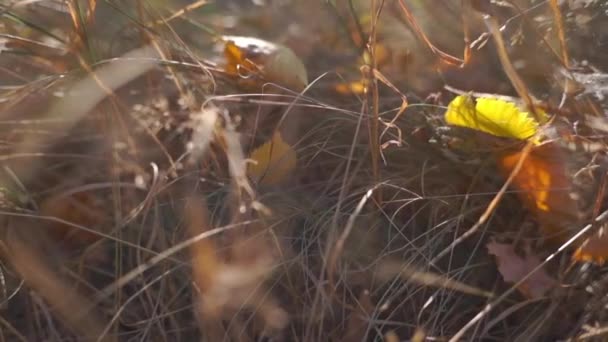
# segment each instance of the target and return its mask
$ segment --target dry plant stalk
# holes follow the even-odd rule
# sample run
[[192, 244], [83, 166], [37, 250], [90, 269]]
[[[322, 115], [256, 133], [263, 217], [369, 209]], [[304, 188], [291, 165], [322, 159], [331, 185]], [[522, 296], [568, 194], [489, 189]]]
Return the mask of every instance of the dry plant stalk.
[[511, 62], [506, 49], [504, 40], [497, 21], [494, 17], [487, 15], [484, 15], [484, 19], [489, 30], [496, 43], [496, 48], [500, 61], [505, 73], [508, 77], [520, 98], [523, 100], [528, 110], [533, 113], [534, 117], [538, 122], [542, 122], [542, 121], [538, 114], [530, 93], [525, 83], [518, 74], [515, 68]]
[[570, 68], [570, 62], [566, 40], [565, 35], [565, 31], [562, 18], [562, 14], [557, 0], [551, 0], [549, 1], [554, 17], [554, 21], [557, 32], [558, 38], [560, 45], [561, 56], [563, 65], [568, 69]]
[[[378, 5], [377, 0], [372, 0], [371, 13], [372, 18], [371, 27], [371, 31], [367, 45], [370, 58], [370, 68], [366, 68], [366, 72], [368, 80], [365, 92], [368, 96], [370, 88], [372, 97], [371, 106], [372, 115], [369, 116], [368, 122], [372, 168], [373, 182], [378, 183], [380, 179], [379, 156], [380, 152], [379, 139], [379, 124], [380, 120], [379, 113], [379, 103], [378, 80], [370, 70], [377, 70], [376, 47], [376, 40], [378, 20], [384, 4], [383, 0]], [[382, 195], [380, 191], [376, 193], [376, 200], [378, 204], [382, 204]]]
[[[420, 40], [436, 55], [440, 58], [440, 60], [449, 65], [455, 65], [457, 66], [464, 65], [465, 60], [460, 59], [449, 54], [441, 50], [434, 45], [426, 35], [409, 9], [405, 1], [403, 0], [399, 0], [398, 3], [407, 21], [407, 22], [414, 31]], [[466, 49], [465, 54], [466, 56]]]
[[89, 27], [94, 19], [95, 11], [97, 3], [97, 0], [88, 0], [88, 6], [83, 12], [82, 5], [78, 0], [68, 0], [66, 2], [68, 7], [68, 11], [74, 28], [75, 38], [71, 39], [73, 44], [72, 49], [78, 51], [85, 47], [88, 43], [87, 31]]
[[183, 16], [199, 8], [209, 4], [209, 0], [198, 0], [183, 7], [173, 12], [172, 14], [165, 18], [161, 18], [156, 20], [151, 23], [153, 25], [166, 25], [170, 21]]

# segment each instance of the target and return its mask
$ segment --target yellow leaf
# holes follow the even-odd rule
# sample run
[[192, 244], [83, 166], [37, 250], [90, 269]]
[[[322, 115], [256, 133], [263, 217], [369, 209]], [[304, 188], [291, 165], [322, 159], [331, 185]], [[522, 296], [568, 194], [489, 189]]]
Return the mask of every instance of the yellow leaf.
[[224, 56], [226, 60], [225, 71], [232, 75], [240, 75], [238, 68], [240, 66], [244, 67], [245, 71], [252, 72], [259, 72], [265, 81], [276, 83], [298, 91], [303, 90], [308, 84], [307, 70], [304, 64], [292, 50], [285, 46], [250, 37], [234, 36], [223, 36], [225, 42], [224, 51]]
[[291, 172], [295, 169], [297, 160], [296, 153], [291, 146], [282, 139], [280, 133], [276, 132], [273, 136], [271, 140], [265, 143], [256, 149], [250, 154], [250, 159], [256, 162], [248, 164], [248, 175], [260, 185], [274, 185], [280, 183], [288, 177]]
[[[522, 140], [528, 139], [535, 135], [538, 131], [539, 123], [530, 113], [520, 110], [514, 103], [494, 98], [480, 98], [476, 101], [469, 96], [462, 95], [455, 98], [449, 105], [445, 117], [447, 123], [452, 125], [470, 128], [497, 136]], [[546, 113], [539, 110], [541, 118], [546, 121]]]
[[238, 65], [245, 64], [245, 58], [241, 49], [237, 46], [232, 41], [228, 41], [225, 45], [224, 50], [224, 54], [226, 59], [226, 63], [225, 68], [226, 72], [233, 75], [238, 75]]

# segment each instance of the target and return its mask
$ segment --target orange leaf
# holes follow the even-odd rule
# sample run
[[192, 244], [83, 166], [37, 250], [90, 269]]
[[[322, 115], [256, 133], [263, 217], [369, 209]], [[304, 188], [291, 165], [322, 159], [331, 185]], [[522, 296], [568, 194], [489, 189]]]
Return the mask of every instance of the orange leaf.
[[224, 54], [226, 59], [226, 63], [224, 67], [226, 72], [234, 75], [238, 75], [238, 66], [246, 62], [243, 55], [243, 51], [240, 48], [236, 46], [234, 42], [228, 41], [225, 45], [224, 50]]
[[605, 231], [605, 227], [600, 227], [599, 232], [585, 240], [573, 255], [573, 259], [577, 261], [586, 262], [593, 262], [597, 264], [602, 265], [608, 260], [608, 235]]
[[[518, 196], [524, 205], [536, 218], [546, 239], [555, 244], [563, 244], [575, 233], [574, 229], [581, 228], [585, 223], [585, 216], [578, 205], [577, 201], [570, 195], [574, 185], [571, 176], [566, 167], [568, 162], [560, 146], [556, 144], [546, 144], [541, 146], [534, 148], [523, 164], [521, 171], [514, 177], [512, 185], [518, 192]], [[573, 260], [601, 264], [608, 260], [608, 236], [602, 227], [599, 231], [579, 244], [573, 256]], [[499, 167], [506, 177], [511, 173], [522, 154], [520, 151], [504, 153], [498, 159]]]
[[307, 72], [303, 63], [295, 54], [292, 50], [284, 46], [259, 39], [250, 37], [232, 36], [223, 36], [225, 42], [224, 51], [224, 55], [226, 59], [226, 63], [224, 67], [226, 72], [234, 76], [242, 76], [253, 74], [258, 77], [251, 77], [240, 78], [239, 81], [242, 85], [249, 87], [261, 86], [266, 82], [272, 82], [299, 91], [305, 88], [308, 84]]
[[[547, 239], [557, 243], [564, 242], [568, 237], [566, 230], [579, 223], [579, 209], [575, 200], [569, 195], [573, 186], [571, 178], [566, 169], [566, 165], [562, 151], [557, 144], [544, 144], [533, 149], [524, 162], [520, 172], [514, 176], [512, 184], [525, 207], [536, 217]], [[522, 155], [521, 151], [503, 153], [498, 159], [498, 165], [505, 177], [509, 176]]]

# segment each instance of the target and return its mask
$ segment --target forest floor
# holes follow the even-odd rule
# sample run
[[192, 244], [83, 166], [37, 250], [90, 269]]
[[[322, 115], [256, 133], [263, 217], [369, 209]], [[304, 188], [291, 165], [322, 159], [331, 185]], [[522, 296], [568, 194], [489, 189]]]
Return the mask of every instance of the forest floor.
[[460, 341], [550, 341], [607, 340], [608, 331], [608, 271], [603, 265], [608, 256], [608, 235], [604, 234], [608, 164], [608, 3], [600, 0], [423, 1], [409, 0], [312, 0], [138, 1], [14, 0], [0, 3], [0, 341]]

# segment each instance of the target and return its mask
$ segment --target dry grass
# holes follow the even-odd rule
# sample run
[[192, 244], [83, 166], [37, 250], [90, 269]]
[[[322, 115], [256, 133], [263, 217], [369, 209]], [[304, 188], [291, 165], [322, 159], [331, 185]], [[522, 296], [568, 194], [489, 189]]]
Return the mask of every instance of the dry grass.
[[[603, 51], [584, 52], [582, 47], [608, 42], [607, 36], [594, 38], [591, 32], [608, 22], [605, 5], [595, 1], [593, 9], [547, 2], [514, 1], [512, 7], [484, 7], [480, 1], [462, 10], [456, 2], [374, 1], [272, 2], [263, 7], [244, 2], [141, 2], [15, 1], [0, 6], [0, 136], [1, 140], [0, 341], [100, 341], [163, 340], [252, 341], [264, 338], [287, 341], [442, 340], [601, 340], [606, 331], [605, 295], [607, 291], [605, 269], [588, 263], [571, 264], [567, 250], [547, 244], [495, 165], [490, 151], [470, 133], [445, 129], [442, 116], [451, 94], [444, 89], [445, 84], [461, 90], [521, 96], [530, 107], [541, 102], [559, 116], [557, 126], [572, 130], [596, 152], [569, 151], [567, 159], [581, 175], [605, 174], [605, 115], [608, 105], [595, 95], [606, 93], [599, 81], [586, 82], [574, 97], [572, 85], [589, 69], [598, 81], [607, 70]], [[489, 239], [534, 245], [534, 251], [544, 258], [559, 250], [546, 265], [561, 285], [544, 298], [526, 299], [504, 282], [485, 246]], [[228, 67], [218, 39], [223, 34], [259, 37], [288, 46], [304, 63], [310, 82], [300, 87], [301, 74], [285, 74], [289, 68], [264, 65], [271, 82], [259, 82], [253, 74], [262, 62]], [[247, 170], [250, 153], [278, 132], [297, 154], [297, 167], [279, 182], [254, 182]], [[356, 94], [337, 91], [336, 84], [360, 81], [369, 91]], [[587, 197], [597, 216], [604, 203]], [[593, 194], [593, 183], [586, 182], [581, 195]], [[464, 136], [464, 150], [452, 149]], [[492, 15], [485, 23], [477, 9]]]

